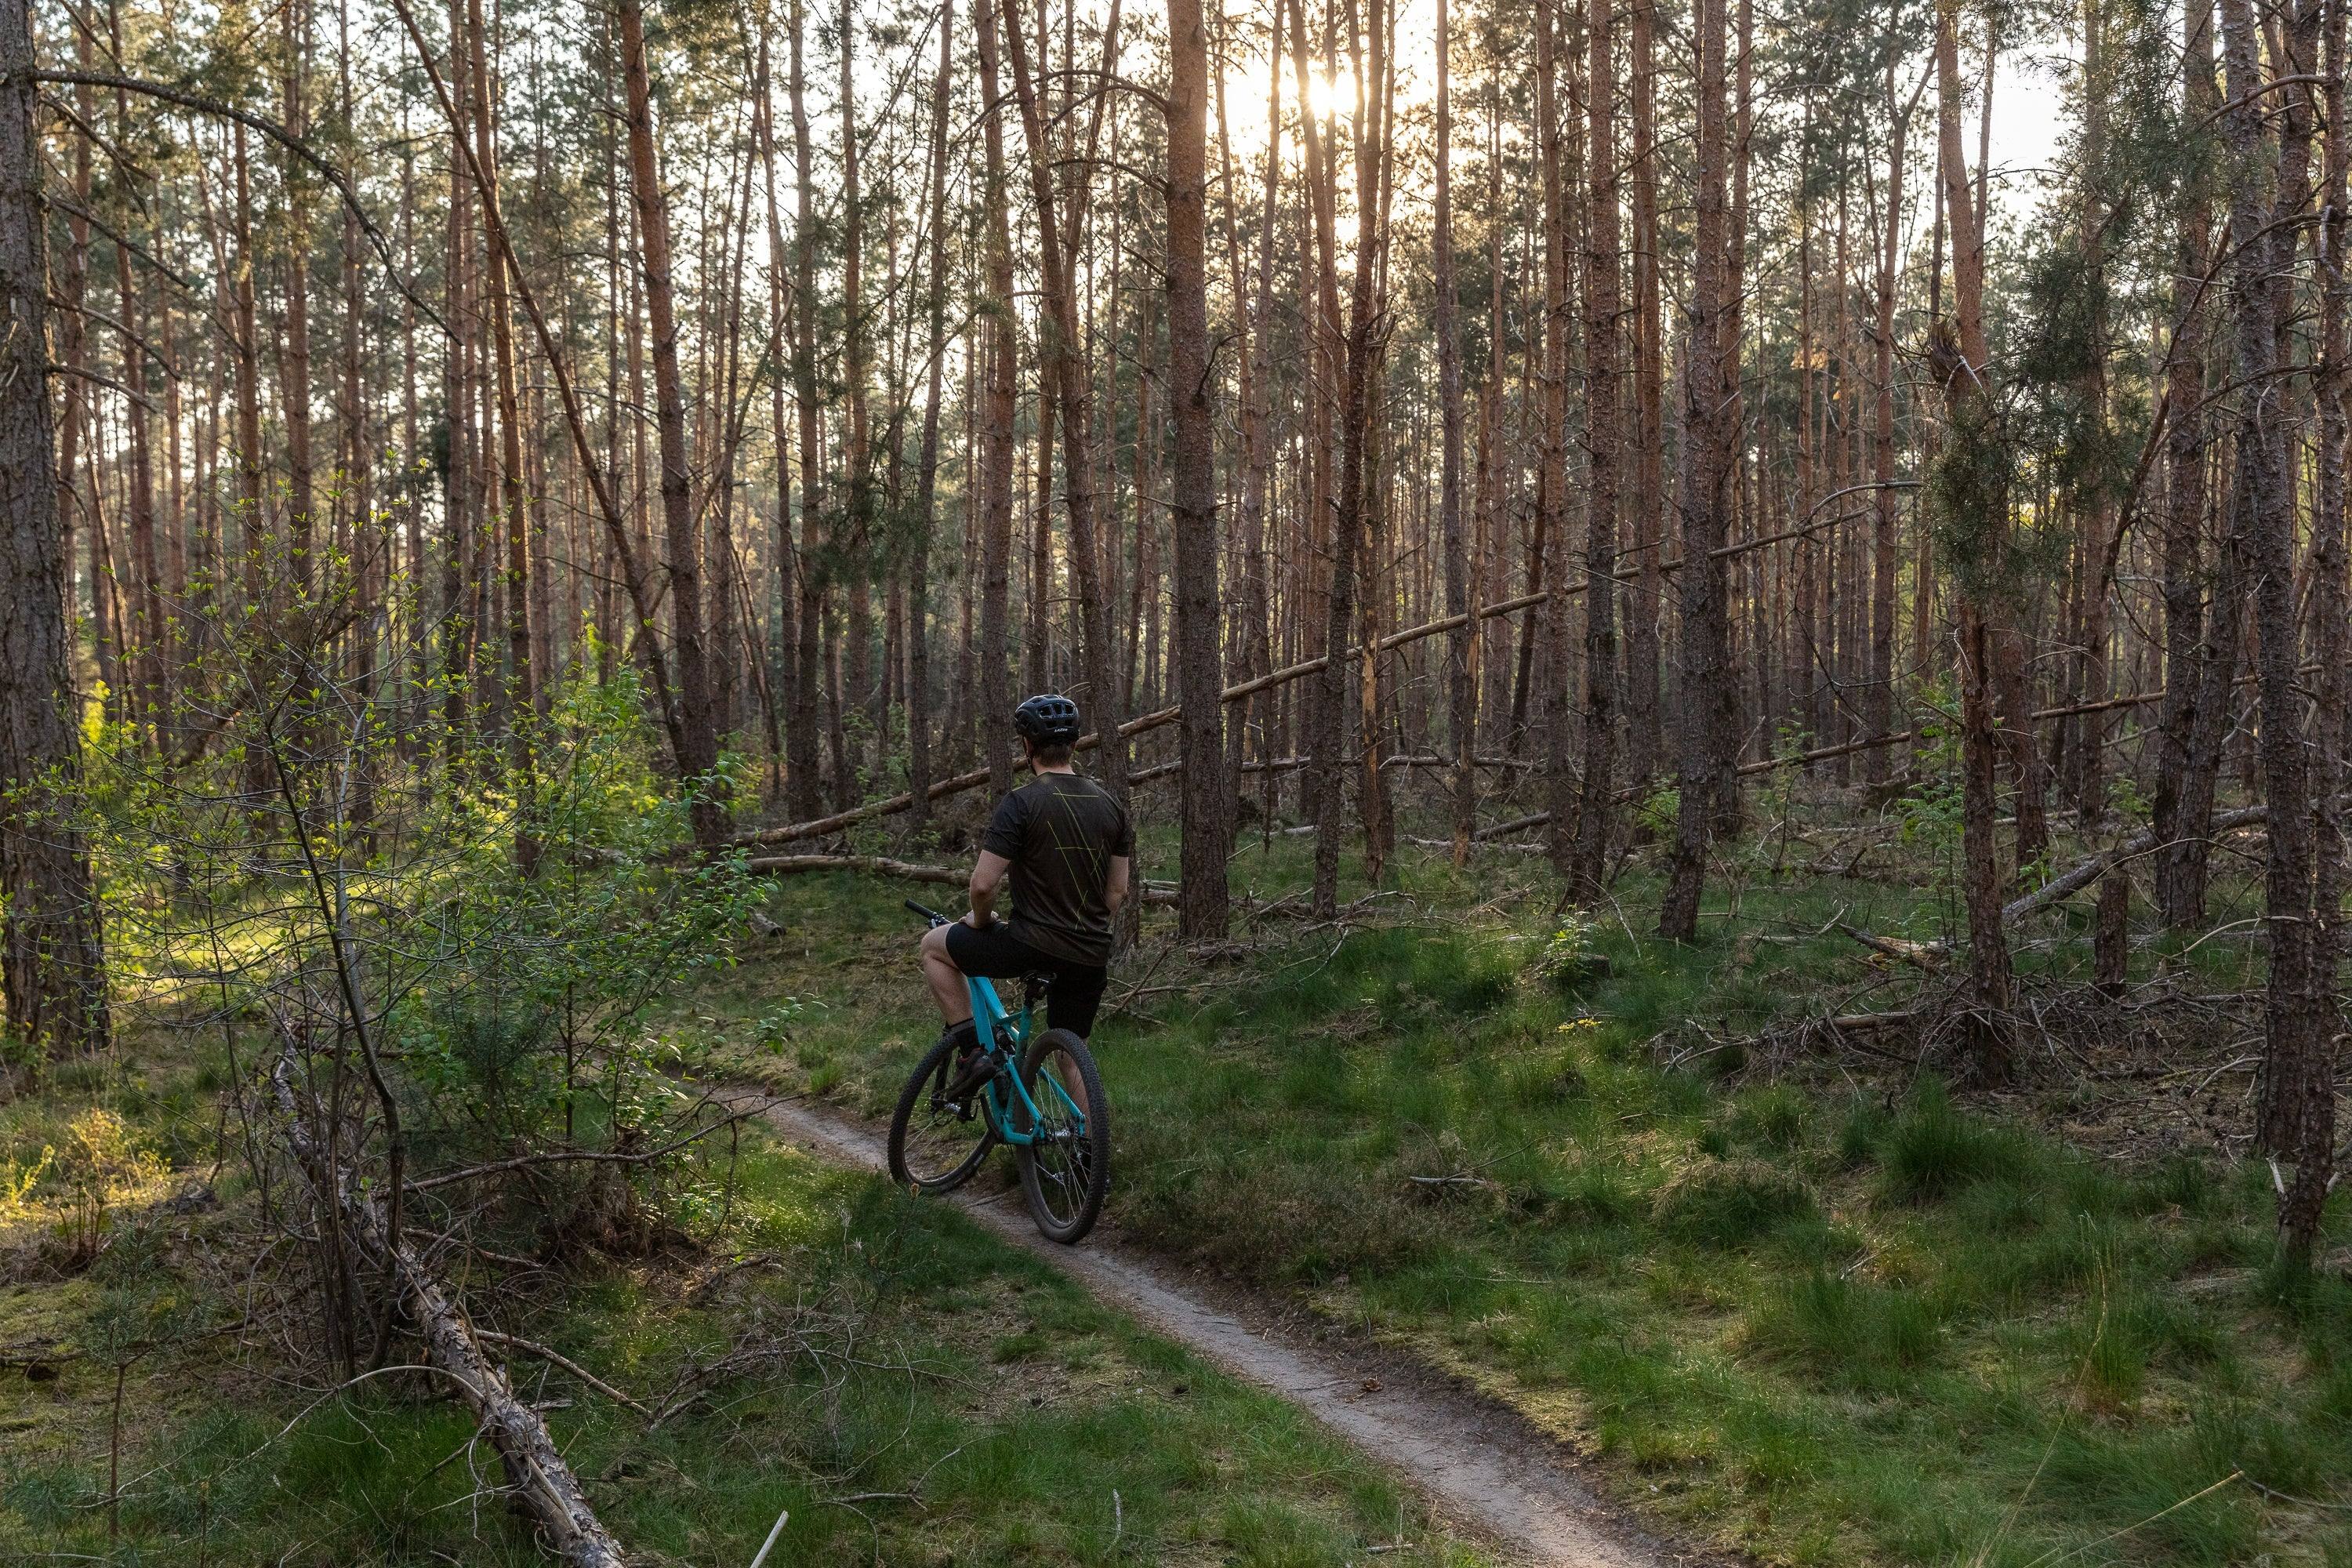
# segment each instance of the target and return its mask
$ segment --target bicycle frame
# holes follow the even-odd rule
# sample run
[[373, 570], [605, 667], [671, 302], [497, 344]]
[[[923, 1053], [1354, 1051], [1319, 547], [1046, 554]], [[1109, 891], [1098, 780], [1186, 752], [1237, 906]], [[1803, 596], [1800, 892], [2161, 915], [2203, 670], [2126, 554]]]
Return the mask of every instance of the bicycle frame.
[[[983, 1087], [987, 1112], [1001, 1142], [1018, 1146], [1033, 1146], [1038, 1142], [1034, 1134], [1016, 1131], [1005, 1112], [1010, 1107], [1000, 1103], [997, 1084], [1000, 1079], [1012, 1084], [1012, 1090], [1028, 1112], [1031, 1127], [1043, 1122], [1040, 1108], [1023, 1083], [1017, 1068], [1020, 1049], [1031, 1037], [1034, 1026], [1034, 1010], [1026, 999], [1017, 1017], [1008, 1012], [990, 978], [967, 977], [975, 1028], [982, 1048], [1010, 1069], [992, 1078]], [[1081, 1135], [1085, 1131], [1086, 1114], [1057, 1079], [1047, 1077], [1056, 1097], [1060, 1099]], [[996, 1045], [1000, 1037], [1005, 1042], [1001, 1052]]]
[[[1034, 1146], [1038, 1140], [1012, 1127], [995, 1086], [999, 1076], [1010, 1082], [1034, 1127], [1043, 1121], [1040, 1109], [1023, 1083], [1018, 1068], [1019, 1052], [1034, 1033], [1034, 1009], [1026, 996], [1017, 1019], [1008, 1012], [991, 978], [966, 976], [976, 1035], [982, 1051], [998, 1062], [1001, 1070], [983, 1086], [985, 1110], [1000, 1141], [1017, 1146]], [[1058, 1080], [1047, 1079], [1075, 1122], [1075, 1130], [1083, 1136], [1087, 1122], [1086, 1113]], [[908, 899], [904, 906], [936, 926], [952, 923], [945, 915]]]

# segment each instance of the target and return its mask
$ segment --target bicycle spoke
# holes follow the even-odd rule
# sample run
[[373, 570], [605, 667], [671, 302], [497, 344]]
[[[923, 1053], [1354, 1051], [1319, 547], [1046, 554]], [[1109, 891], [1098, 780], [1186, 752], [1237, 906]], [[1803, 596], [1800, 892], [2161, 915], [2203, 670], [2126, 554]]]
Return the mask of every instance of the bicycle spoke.
[[1066, 1225], [1074, 1220], [1084, 1200], [1090, 1163], [1086, 1136], [1082, 1133], [1083, 1088], [1074, 1094], [1064, 1060], [1057, 1053], [1042, 1062], [1031, 1092], [1036, 1105], [1034, 1159], [1041, 1196], [1054, 1222]]
[[892, 1131], [892, 1173], [899, 1181], [928, 1192], [946, 1191], [968, 1180], [993, 1141], [993, 1127], [975, 1089], [950, 1100], [949, 1092], [955, 1085], [957, 1065], [952, 1056], [939, 1048], [904, 1089]]

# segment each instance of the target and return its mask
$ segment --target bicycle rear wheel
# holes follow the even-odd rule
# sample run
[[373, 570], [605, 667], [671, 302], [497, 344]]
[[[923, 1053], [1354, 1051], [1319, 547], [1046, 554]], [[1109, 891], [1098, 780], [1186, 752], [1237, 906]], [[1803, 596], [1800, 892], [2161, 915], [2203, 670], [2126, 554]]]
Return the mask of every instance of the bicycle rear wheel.
[[957, 1075], [958, 1057], [951, 1042], [944, 1037], [932, 1047], [902, 1088], [890, 1124], [887, 1144], [889, 1172], [898, 1184], [927, 1194], [943, 1194], [965, 1184], [978, 1170], [998, 1139], [981, 1090], [975, 1089], [961, 1102], [947, 1100], [946, 1091]]
[[1048, 1239], [1073, 1245], [1089, 1232], [1098, 1218], [1109, 1187], [1110, 1147], [1108, 1100], [1096, 1062], [1084, 1040], [1067, 1030], [1047, 1030], [1032, 1042], [1024, 1055], [1021, 1076], [1030, 1104], [1014, 1098], [1011, 1113], [1017, 1130], [1031, 1136], [1030, 1143], [1015, 1145], [1024, 1194], [1036, 1226]]

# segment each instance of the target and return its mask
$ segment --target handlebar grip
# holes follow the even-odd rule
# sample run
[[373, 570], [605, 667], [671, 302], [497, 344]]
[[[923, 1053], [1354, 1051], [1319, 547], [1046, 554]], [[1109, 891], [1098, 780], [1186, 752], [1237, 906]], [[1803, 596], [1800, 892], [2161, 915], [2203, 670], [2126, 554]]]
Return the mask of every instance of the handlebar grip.
[[934, 926], [951, 923], [949, 917], [913, 900], [908, 900], [903, 901], [906, 909], [925, 918]]

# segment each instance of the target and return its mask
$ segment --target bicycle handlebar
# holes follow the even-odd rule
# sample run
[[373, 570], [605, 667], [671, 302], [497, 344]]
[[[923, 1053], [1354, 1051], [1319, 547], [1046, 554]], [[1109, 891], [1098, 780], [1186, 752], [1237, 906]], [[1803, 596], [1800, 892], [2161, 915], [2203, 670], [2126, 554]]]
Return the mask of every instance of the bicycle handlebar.
[[929, 925], [935, 927], [954, 923], [950, 918], [913, 900], [908, 900], [903, 902], [906, 909], [926, 919]]

